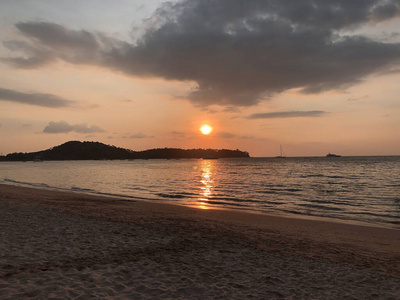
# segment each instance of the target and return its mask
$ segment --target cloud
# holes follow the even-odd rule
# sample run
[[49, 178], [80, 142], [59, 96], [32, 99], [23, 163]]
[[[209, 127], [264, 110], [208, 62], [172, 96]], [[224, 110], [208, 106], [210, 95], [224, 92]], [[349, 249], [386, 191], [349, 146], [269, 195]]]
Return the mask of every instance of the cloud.
[[4, 45], [14, 52], [22, 51], [26, 56], [2, 58], [2, 60], [17, 67], [31, 68], [47, 64], [57, 59], [71, 63], [96, 65], [137, 77], [152, 77], [193, 82], [194, 87], [186, 97], [197, 106], [208, 106], [214, 104], [226, 106], [249, 106], [289, 89], [298, 88], [304, 93], [317, 93], [329, 90], [343, 89], [361, 82], [366, 76], [388, 70], [399, 65], [400, 57], [400, 43], [386, 43], [359, 35], [343, 35], [349, 29], [386, 20], [400, 16], [400, 3], [396, 0], [376, 0], [362, 1], [324, 0], [320, 1], [308, 0], [249, 0], [245, 2], [241, 0], [185, 0], [174, 3], [166, 2], [159, 7], [151, 18], [144, 22], [141, 36], [129, 43], [117, 40], [102, 33], [79, 30], [72, 30], [57, 24], [45, 22], [22, 22], [15, 25], [25, 40], [6, 41]]
[[16, 25], [17, 29], [25, 35], [38, 41], [42, 42], [44, 45], [49, 46], [55, 49], [59, 48], [61, 49], [66, 47], [73, 49], [78, 49], [82, 52], [91, 52], [97, 48], [98, 48], [98, 42], [93, 34], [87, 31], [82, 30], [78, 31], [67, 30], [62, 26], [57, 24], [45, 22], [37, 22], [32, 26], [33, 23], [27, 22], [21, 22]]
[[56, 59], [56, 56], [48, 49], [37, 44], [29, 43], [25, 41], [11, 40], [13, 41], [4, 41], [3, 44], [6, 48], [12, 51], [19, 51], [24, 53], [25, 55], [21, 57], [4, 58], [0, 58], [0, 60], [13, 66], [19, 68], [24, 68], [28, 69], [40, 67], [40, 66], [48, 63]]
[[73, 132], [86, 134], [89, 133], [96, 133], [105, 132], [105, 130], [95, 125], [93, 125], [89, 127], [85, 123], [73, 125], [68, 123], [64, 121], [59, 121], [61, 122], [49, 122], [49, 123], [43, 130], [44, 133], [50, 133], [54, 134], [59, 133], [64, 133]]
[[244, 139], [252, 139], [250, 140], [258, 139], [253, 136], [241, 135], [241, 136], [227, 132], [220, 132], [216, 135], [220, 138], [231, 139], [231, 138]]
[[222, 110], [223, 112], [232, 113], [236, 113], [240, 112], [240, 109], [237, 107], [232, 106], [228, 106], [226, 107]]
[[17, 67], [26, 68], [36, 67], [53, 61], [59, 59], [75, 64], [96, 64], [97, 52], [102, 45], [101, 40], [101, 35], [96, 36], [96, 34], [81, 30], [82, 31], [69, 30], [58, 24], [45, 22], [23, 22], [15, 24], [20, 33], [30, 40], [26, 41], [13, 40], [4, 42], [4, 46], [9, 49], [14, 51], [18, 49], [30, 56], [27, 58], [16, 57], [3, 59], [3, 61], [7, 62]]
[[369, 96], [367, 95], [365, 95], [361, 97], [356, 97], [348, 98], [347, 101], [356, 101], [363, 100], [369, 98]]
[[6, 89], [0, 87], [0, 100], [2, 100], [39, 106], [56, 108], [61, 107], [68, 107], [73, 105], [75, 101], [64, 99], [55, 95], [50, 94], [38, 93], [25, 93], [12, 90]]
[[124, 138], [137, 139], [150, 138], [154, 138], [154, 136], [149, 136], [144, 134], [140, 132], [139, 133], [128, 136], [124, 136]]
[[223, 138], [233, 138], [237, 136], [231, 133], [225, 132], [219, 132], [218, 135], [218, 137]]
[[288, 111], [280, 112], [260, 113], [256, 113], [251, 115], [246, 118], [250, 119], [259, 119], [280, 118], [285, 118], [306, 117], [320, 117], [326, 114], [326, 112], [322, 111], [314, 110], [316, 111]]
[[181, 137], [183, 138], [187, 136], [187, 133], [179, 131], [172, 131], [171, 134], [175, 136]]

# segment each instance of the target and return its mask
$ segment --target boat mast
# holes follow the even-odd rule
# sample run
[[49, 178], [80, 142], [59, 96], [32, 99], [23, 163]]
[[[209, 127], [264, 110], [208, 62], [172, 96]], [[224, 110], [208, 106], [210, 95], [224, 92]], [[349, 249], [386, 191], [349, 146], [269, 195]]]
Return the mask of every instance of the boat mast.
[[284, 151], [283, 150], [282, 145], [280, 145], [280, 157], [285, 157]]

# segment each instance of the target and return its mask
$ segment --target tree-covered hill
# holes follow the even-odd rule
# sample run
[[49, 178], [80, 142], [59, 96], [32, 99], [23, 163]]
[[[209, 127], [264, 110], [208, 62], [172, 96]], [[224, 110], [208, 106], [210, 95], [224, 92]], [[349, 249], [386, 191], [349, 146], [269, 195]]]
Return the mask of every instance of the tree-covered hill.
[[7, 161], [22, 161], [45, 160], [90, 160], [113, 159], [166, 159], [189, 158], [208, 158], [206, 157], [218, 158], [249, 157], [249, 153], [244, 151], [223, 149], [219, 150], [213, 149], [190, 149], [168, 148], [160, 148], [141, 151], [134, 151], [105, 144], [98, 142], [90, 142], [70, 141], [61, 145], [42, 151], [26, 153], [13, 153], [0, 157], [0, 160]]

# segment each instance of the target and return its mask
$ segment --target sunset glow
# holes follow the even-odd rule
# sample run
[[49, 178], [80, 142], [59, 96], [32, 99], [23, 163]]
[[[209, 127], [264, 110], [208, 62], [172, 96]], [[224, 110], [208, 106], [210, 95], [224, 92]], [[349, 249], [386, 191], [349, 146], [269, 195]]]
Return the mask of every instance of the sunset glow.
[[200, 129], [201, 133], [205, 135], [207, 135], [211, 133], [213, 129], [212, 128], [211, 126], [207, 125], [203, 125]]
[[324, 156], [329, 152], [352, 156], [363, 155], [399, 155], [400, 105], [399, 97], [400, 63], [400, 7], [397, 0], [347, 1], [318, 1], [298, 0], [296, 6], [286, 1], [257, 1], [253, 4], [237, 0], [221, 1], [188, 0], [170, 1], [147, 0], [83, 1], [22, 1], [2, 0], [0, 8], [0, 156], [15, 152], [41, 151], [69, 141], [95, 141], [133, 150], [170, 147], [187, 149], [196, 148], [237, 149], [247, 151], [254, 157], [277, 156], [282, 144], [287, 156]]

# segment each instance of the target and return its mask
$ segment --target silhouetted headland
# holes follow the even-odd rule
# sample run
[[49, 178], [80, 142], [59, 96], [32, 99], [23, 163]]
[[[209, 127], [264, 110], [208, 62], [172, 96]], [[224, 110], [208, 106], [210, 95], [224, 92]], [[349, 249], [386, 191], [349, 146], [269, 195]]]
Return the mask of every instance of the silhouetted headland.
[[11, 153], [0, 157], [1, 161], [24, 161], [47, 160], [100, 160], [104, 159], [108, 160], [117, 159], [168, 159], [191, 158], [203, 158], [208, 157], [223, 158], [250, 157], [248, 152], [239, 150], [217, 149], [190, 149], [168, 148], [160, 148], [141, 151], [135, 151], [97, 142], [90, 142], [70, 141], [61, 145], [42, 151], [26, 153]]

